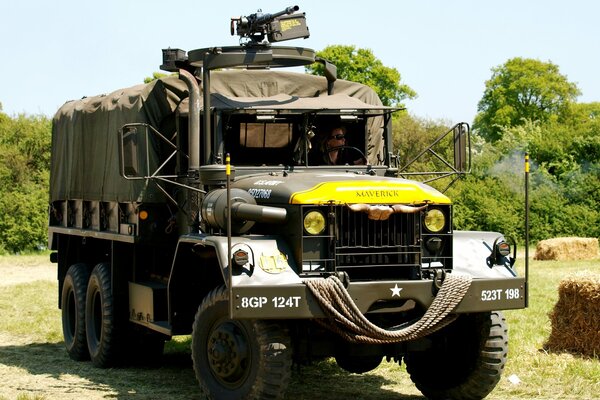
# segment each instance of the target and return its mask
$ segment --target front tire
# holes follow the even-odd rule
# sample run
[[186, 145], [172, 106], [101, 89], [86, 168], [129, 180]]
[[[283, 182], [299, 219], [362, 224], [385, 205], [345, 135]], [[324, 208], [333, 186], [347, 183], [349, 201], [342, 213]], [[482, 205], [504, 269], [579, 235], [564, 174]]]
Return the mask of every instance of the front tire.
[[281, 399], [291, 377], [292, 354], [290, 337], [286, 329], [275, 323], [257, 320], [229, 320], [229, 309], [228, 292], [225, 287], [219, 287], [208, 294], [198, 309], [193, 326], [192, 341], [192, 356], [195, 374], [201, 388], [208, 399]]
[[466, 315], [461, 315], [458, 320], [447, 327], [431, 335], [432, 347], [425, 351], [417, 351], [409, 352], [405, 357], [406, 366], [412, 380], [420, 391], [430, 399], [480, 400], [487, 396], [495, 387], [499, 381], [507, 359], [508, 345], [508, 337], [506, 321], [500, 312]]
[[87, 344], [85, 324], [86, 297], [86, 292], [90, 273], [87, 265], [82, 263], [78, 263], [70, 266], [65, 276], [62, 289], [61, 298], [62, 325], [64, 341], [67, 352], [70, 358], [77, 361], [81, 361], [89, 359], [89, 354]]

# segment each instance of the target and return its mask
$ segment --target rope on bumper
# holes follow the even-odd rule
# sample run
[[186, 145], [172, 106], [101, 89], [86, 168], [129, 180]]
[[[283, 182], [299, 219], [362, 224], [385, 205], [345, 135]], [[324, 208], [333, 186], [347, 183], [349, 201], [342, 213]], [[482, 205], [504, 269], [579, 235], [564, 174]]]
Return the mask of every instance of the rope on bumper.
[[463, 298], [469, 289], [472, 280], [471, 276], [449, 273], [446, 277], [441, 287], [429, 308], [421, 318], [409, 326], [393, 328], [389, 330], [381, 328], [371, 322], [361, 313], [341, 281], [336, 276], [331, 276], [325, 279], [308, 279], [304, 281], [320, 304], [328, 318], [316, 320], [321, 324], [351, 342], [375, 344], [393, 343], [417, 339], [428, 335], [446, 326], [455, 320], [457, 316], [450, 314]]

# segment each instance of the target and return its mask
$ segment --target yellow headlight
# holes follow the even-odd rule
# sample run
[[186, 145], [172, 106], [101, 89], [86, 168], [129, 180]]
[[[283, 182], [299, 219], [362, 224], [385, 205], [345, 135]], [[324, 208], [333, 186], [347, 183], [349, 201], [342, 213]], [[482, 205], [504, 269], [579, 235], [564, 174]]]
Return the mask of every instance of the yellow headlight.
[[445, 227], [446, 223], [446, 218], [444, 214], [441, 210], [436, 208], [431, 208], [433, 209], [428, 210], [425, 215], [424, 222], [426, 229], [433, 233], [439, 232]]
[[321, 233], [325, 230], [326, 221], [324, 215], [318, 211], [314, 210], [307, 213], [304, 218], [303, 225], [306, 232], [312, 235], [317, 235]]

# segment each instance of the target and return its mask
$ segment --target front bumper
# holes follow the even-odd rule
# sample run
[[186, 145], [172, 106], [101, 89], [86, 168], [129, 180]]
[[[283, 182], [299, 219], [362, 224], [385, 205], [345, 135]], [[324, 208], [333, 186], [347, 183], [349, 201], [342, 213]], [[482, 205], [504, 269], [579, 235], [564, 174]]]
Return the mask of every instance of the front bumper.
[[[231, 293], [233, 300], [230, 316], [235, 319], [305, 319], [326, 317], [319, 304], [305, 284], [290, 284], [273, 286], [234, 286]], [[405, 300], [411, 300], [425, 309], [429, 307], [434, 299], [435, 286], [433, 280], [421, 280], [419, 281], [400, 281], [360, 282], [350, 283], [347, 289], [360, 311], [365, 314], [377, 303], [378, 312], [385, 312], [385, 303], [396, 304]], [[527, 298], [525, 278], [494, 278], [492, 279], [473, 279], [468, 291], [453, 313], [470, 313], [525, 308]], [[398, 308], [390, 307], [389, 312], [394, 312]]]

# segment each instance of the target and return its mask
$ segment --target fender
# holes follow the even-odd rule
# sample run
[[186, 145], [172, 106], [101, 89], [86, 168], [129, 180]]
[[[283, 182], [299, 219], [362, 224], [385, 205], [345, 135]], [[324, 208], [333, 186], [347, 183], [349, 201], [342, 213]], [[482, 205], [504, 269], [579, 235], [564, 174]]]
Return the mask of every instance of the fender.
[[[276, 236], [264, 235], [247, 235], [242, 237], [232, 236], [231, 241], [233, 254], [240, 250], [248, 254], [248, 261], [242, 266], [235, 265], [232, 274], [232, 283], [234, 287], [241, 286], [280, 285], [303, 283], [296, 273], [297, 269], [290, 249], [285, 242]], [[227, 256], [227, 237], [201, 234], [189, 234], [181, 237], [180, 242], [194, 243], [194, 246], [212, 247], [216, 254], [224, 282], [228, 285], [229, 279]]]
[[511, 267], [508, 261], [502, 265], [493, 265], [489, 267], [486, 261], [492, 252], [495, 240], [499, 238], [505, 238], [502, 234], [496, 232], [474, 231], [454, 231], [453, 246], [454, 265], [453, 270], [470, 275], [474, 278], [511, 278], [517, 276], [516, 271]]

